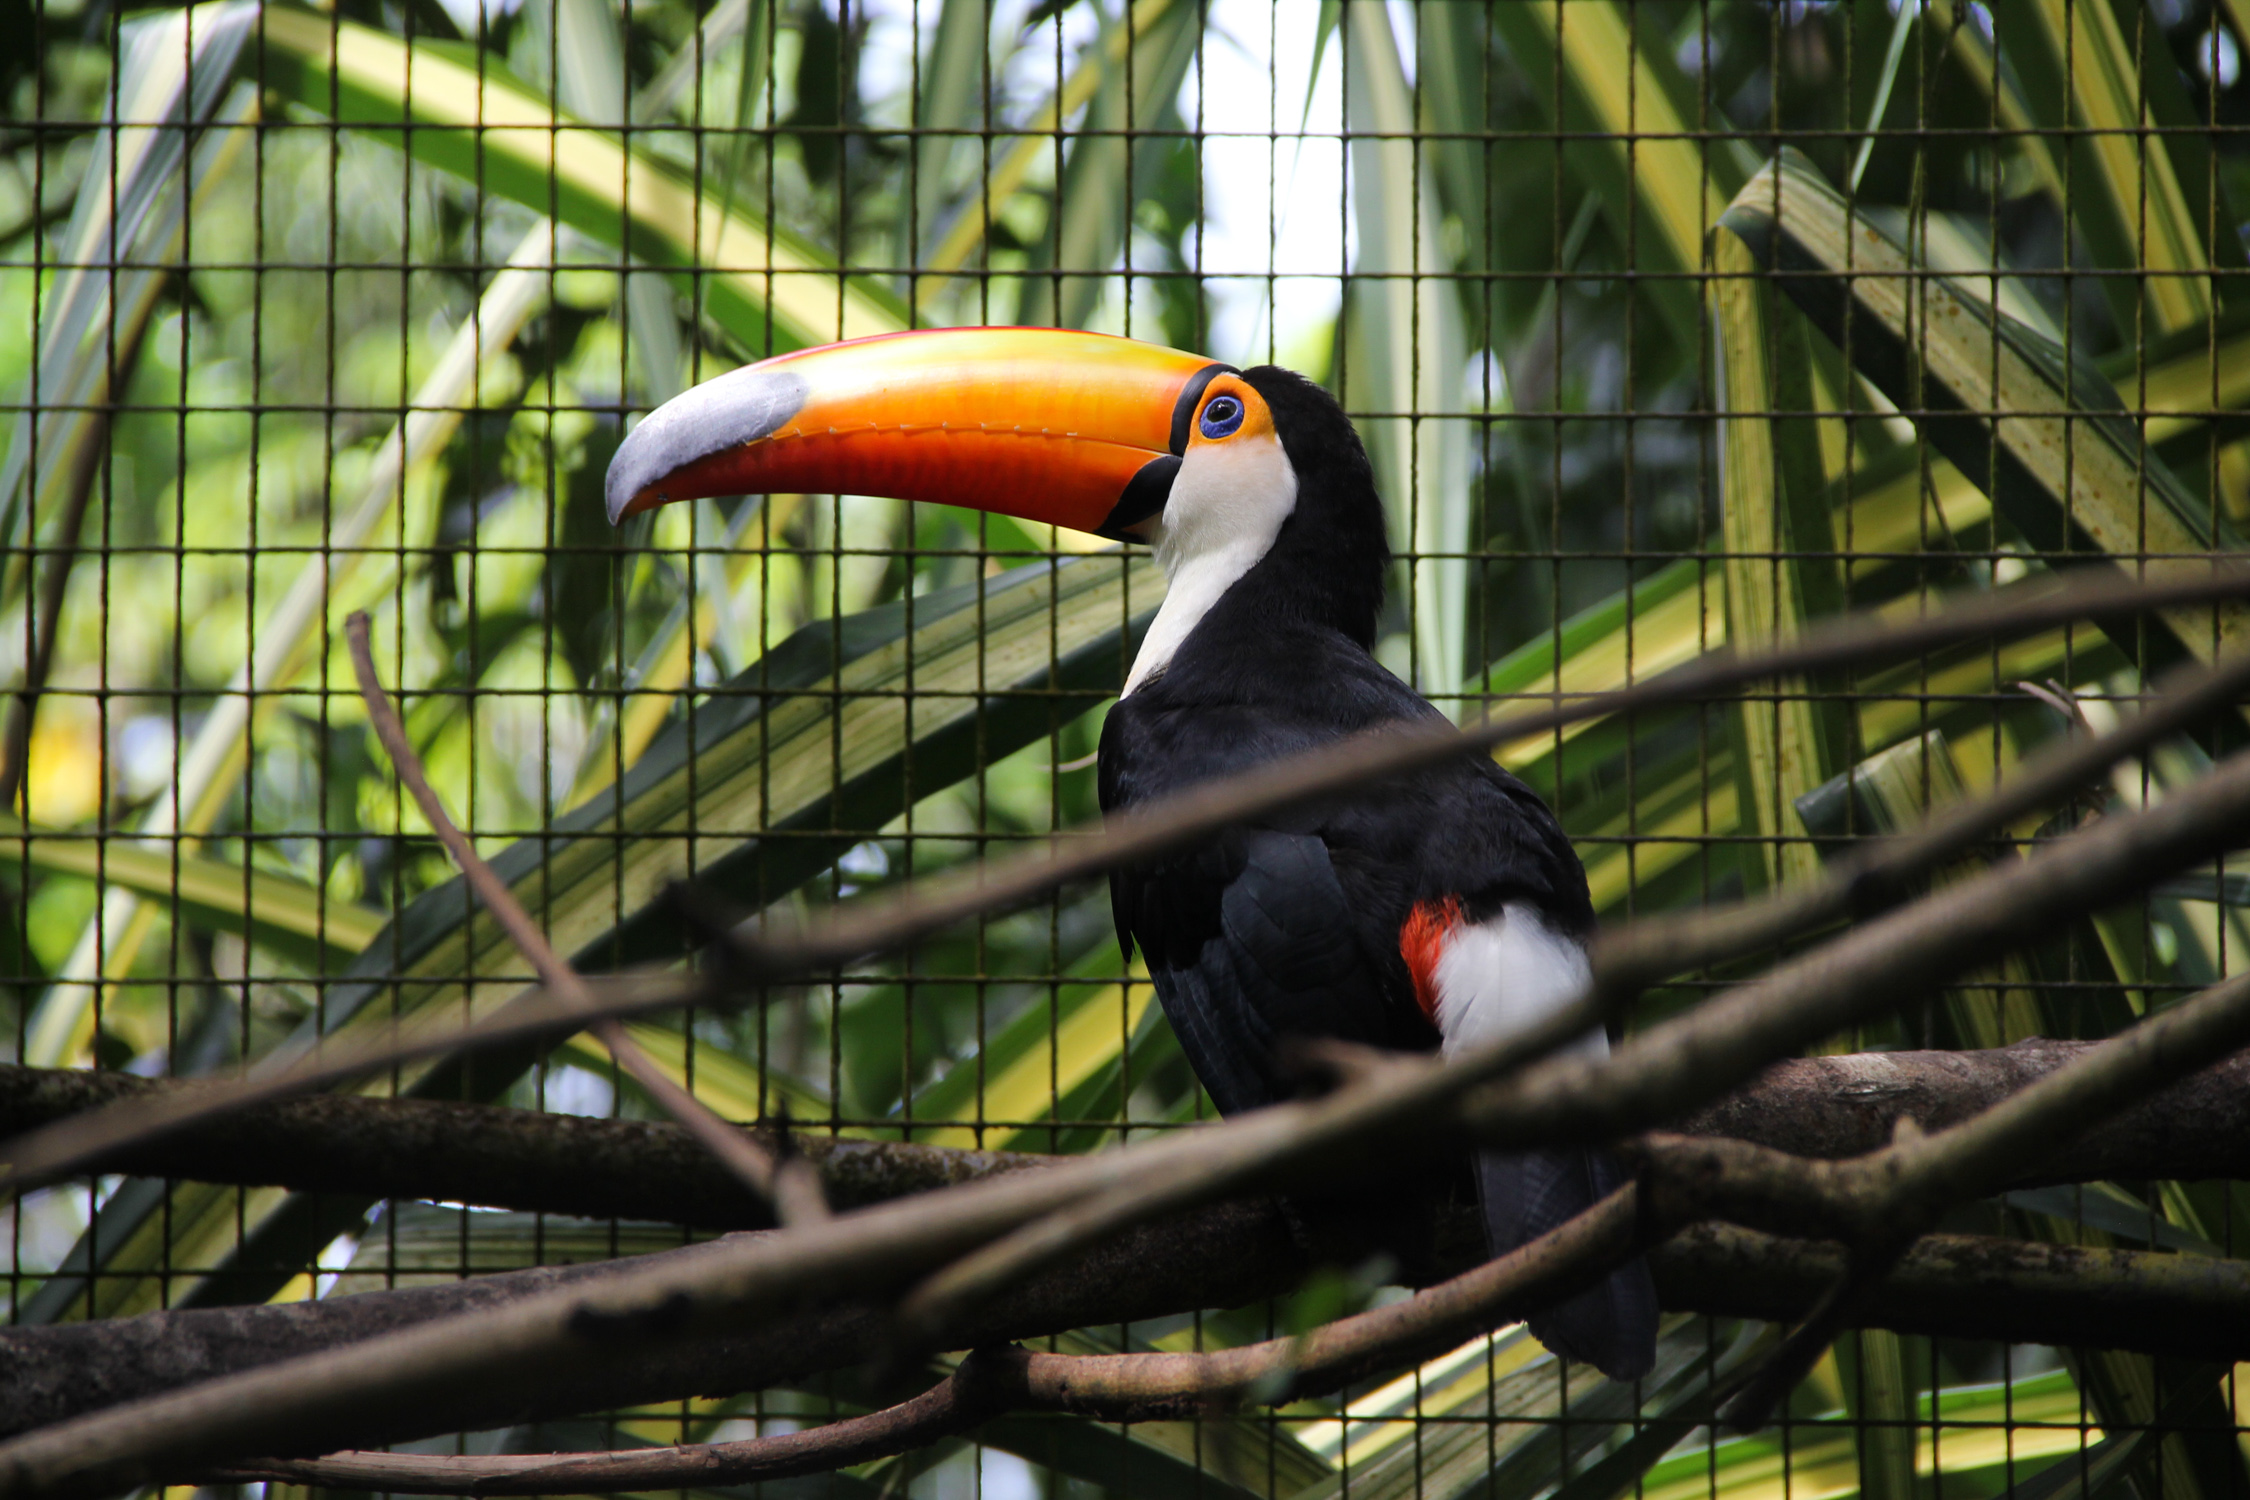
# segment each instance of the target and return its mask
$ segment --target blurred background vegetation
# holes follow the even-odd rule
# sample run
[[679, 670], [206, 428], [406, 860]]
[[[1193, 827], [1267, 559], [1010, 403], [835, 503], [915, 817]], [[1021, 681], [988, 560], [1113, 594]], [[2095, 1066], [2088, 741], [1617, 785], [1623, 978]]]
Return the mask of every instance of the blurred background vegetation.
[[[569, 950], [591, 967], [693, 954], [662, 886], [693, 873], [745, 910], [788, 910], [875, 889], [1091, 819], [1098, 713], [1163, 585], [1146, 562], [1002, 518], [837, 495], [702, 502], [608, 529], [597, 498], [606, 461], [633, 415], [739, 362], [845, 335], [978, 322], [1078, 325], [1308, 372], [1341, 392], [1372, 446], [1401, 554], [1381, 655], [1462, 718], [1523, 697], [1612, 686], [1829, 611], [1913, 602], [2095, 557], [2229, 546], [2250, 511], [2240, 230], [2250, 198], [2244, 0], [1460, 0], [870, 0], [356, 0], [133, 11], [99, 0], [0, 0], [0, 683], [13, 692], [0, 763], [0, 1038], [21, 1062], [196, 1074], [390, 1016], [483, 1013], [524, 980], [372, 753], [337, 626], [366, 606], [439, 790]], [[1937, 1493], [1988, 1495], [2088, 1443], [2146, 1500], [2238, 1493], [2237, 1443], [2131, 1436], [2163, 1407], [2235, 1424], [2229, 1372], [1858, 1335], [1838, 1347], [1796, 1404], [1813, 1435], [1665, 1456], [1616, 1423], [1682, 1406], [1757, 1333], [1681, 1319], [1639, 1394], [1557, 1374], [1520, 1334], [1482, 1342], [1353, 1408], [1111, 1433], [1054, 1419], [976, 1455], [926, 1454], [850, 1481], [1175, 1490], [1187, 1481], [1272, 1495], [1335, 1486], [1541, 1494], [1557, 1476], [1536, 1424], [1421, 1428], [1399, 1417], [1576, 1415], [1569, 1451], [1654, 1492]], [[1632, 724], [1604, 723], [1502, 754], [1562, 811], [1607, 918], [1757, 889], [1811, 869], [1822, 841], [1883, 829], [1999, 777], [2020, 753], [2232, 627], [2112, 640], [2089, 630]], [[1072, 1151], [1209, 1114], [1092, 888], [738, 1013], [647, 1021], [635, 1034], [722, 1114], [953, 1145]], [[102, 1181], [36, 1195], [11, 1210], [10, 1316], [29, 1321], [321, 1292], [659, 1242], [676, 1233], [174, 1184]], [[2240, 964], [2239, 892], [2216, 875], [2053, 939], [1864, 1043], [1986, 1047], [2031, 1034], [2093, 1035]], [[1976, 312], [1967, 334], [1891, 317], [1902, 360], [1760, 277], [1764, 243], [1724, 212], [1755, 181], [1786, 236], [1855, 222]], [[2020, 1234], [2208, 1250], [2250, 1228], [2223, 1190], [2137, 1184], [1987, 1206]], [[593, 1045], [400, 1075], [368, 1086], [585, 1112], [646, 1112]], [[1952, 385], [2003, 346], [2046, 385], [1984, 449], [1922, 419], [1921, 381]], [[2002, 484], [2008, 431], [2109, 402], [2122, 412], [2060, 471]], [[814, 1395], [777, 1393], [613, 1428], [663, 1438], [813, 1410]], [[1309, 1314], [1302, 1306], [1084, 1338], [1224, 1342]], [[2138, 801], [2198, 769], [2192, 746], [2096, 797]]]

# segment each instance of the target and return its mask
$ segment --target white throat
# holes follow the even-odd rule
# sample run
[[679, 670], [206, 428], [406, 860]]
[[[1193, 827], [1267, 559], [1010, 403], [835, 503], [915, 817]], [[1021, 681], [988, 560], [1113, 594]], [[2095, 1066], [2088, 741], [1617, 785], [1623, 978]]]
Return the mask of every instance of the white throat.
[[1284, 521], [1295, 510], [1298, 482], [1277, 438], [1264, 436], [1193, 446], [1183, 460], [1152, 536], [1156, 557], [1168, 579], [1167, 593], [1130, 670], [1122, 695], [1128, 695], [1164, 670], [1187, 637], [1216, 602], [1269, 551]]

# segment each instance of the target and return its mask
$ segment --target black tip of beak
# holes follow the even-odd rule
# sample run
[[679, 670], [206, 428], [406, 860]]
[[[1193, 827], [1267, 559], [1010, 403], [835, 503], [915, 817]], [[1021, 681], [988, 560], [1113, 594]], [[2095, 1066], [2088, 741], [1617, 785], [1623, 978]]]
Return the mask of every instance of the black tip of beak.
[[605, 479], [606, 513], [613, 525], [621, 521], [642, 497], [653, 490], [661, 504], [663, 482], [689, 465], [712, 455], [774, 434], [803, 408], [809, 389], [803, 377], [790, 369], [752, 365], [704, 382], [661, 406], [631, 431], [617, 448]]
[[1178, 455], [1164, 454], [1152, 459], [1136, 472], [1117, 504], [1099, 530], [1099, 534], [1111, 540], [1129, 542], [1146, 541], [1145, 523], [1162, 512], [1182, 462]]

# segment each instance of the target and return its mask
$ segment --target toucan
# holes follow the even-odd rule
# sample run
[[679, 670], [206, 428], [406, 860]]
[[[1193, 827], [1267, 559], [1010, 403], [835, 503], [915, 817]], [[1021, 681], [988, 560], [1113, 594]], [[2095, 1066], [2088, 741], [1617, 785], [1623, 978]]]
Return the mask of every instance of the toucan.
[[[1137, 341], [1067, 330], [975, 327], [882, 335], [784, 354], [709, 380], [656, 409], [622, 440], [606, 477], [612, 522], [671, 501], [757, 492], [855, 493], [961, 505], [1152, 546], [1169, 584], [1099, 736], [1097, 783], [1106, 814], [1147, 806], [1195, 784], [1388, 726], [1436, 724], [1443, 716], [1373, 655], [1390, 556], [1383, 507], [1363, 445], [1339, 402], [1312, 380], [1273, 365], [1242, 368]], [[1457, 1051], [1508, 1034], [1568, 1002], [1586, 986], [1593, 914], [1583, 869], [1555, 816], [1529, 787], [1480, 755], [1368, 786], [1113, 875], [1110, 890], [1121, 946], [1142, 953], [1165, 1013], [1201, 1083], [1224, 1115], [1271, 1105], [1302, 1088], [1290, 1037], [1334, 1038], [1389, 1049]], [[1585, 1209], [1624, 1180], [1606, 1152], [1559, 1148], [1477, 1153], [1472, 1172], [1492, 1254], [1509, 1250]], [[1658, 1308], [1646, 1263], [1634, 1261], [1529, 1323], [1550, 1350], [1629, 1380], [1652, 1366]], [[1606, 1054], [1598, 1029], [1574, 1045]]]

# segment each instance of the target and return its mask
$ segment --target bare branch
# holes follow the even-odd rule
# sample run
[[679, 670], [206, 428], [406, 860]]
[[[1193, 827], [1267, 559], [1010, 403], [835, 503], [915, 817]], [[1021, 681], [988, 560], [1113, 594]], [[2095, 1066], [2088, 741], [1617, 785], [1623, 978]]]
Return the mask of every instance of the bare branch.
[[307, 1461], [258, 1460], [223, 1471], [226, 1480], [274, 1479], [333, 1487], [379, 1488], [405, 1493], [512, 1495], [640, 1490], [741, 1483], [841, 1467], [920, 1445], [1011, 1409], [1063, 1410], [1113, 1421], [1142, 1421], [1258, 1402], [1280, 1404], [1438, 1353], [1580, 1287], [1631, 1252], [1635, 1241], [1637, 1188], [1629, 1185], [1559, 1228], [1444, 1284], [1397, 1303], [1331, 1323], [1309, 1333], [1215, 1352], [1076, 1356], [1031, 1353], [1015, 1348], [978, 1350], [945, 1384], [897, 1408], [783, 1437], [582, 1455], [561, 1463], [550, 1457], [452, 1457], [353, 1452]]
[[[420, 1198], [589, 1217], [655, 1220], [716, 1229], [769, 1228], [774, 1217], [679, 1127], [661, 1122], [591, 1118], [447, 1101], [324, 1094], [257, 1107], [103, 1157], [93, 1171], [349, 1194], [381, 1199]], [[1783, 1060], [1735, 1092], [1667, 1126], [1681, 1134], [1729, 1136], [1805, 1157], [1839, 1158], [1881, 1149], [1901, 1115], [1940, 1130], [1988, 1107], [2099, 1044], [2037, 1040], [1989, 1051], [1867, 1053]], [[2239, 1054], [2202, 1070], [2012, 1178], [2014, 1186], [2120, 1179], [2250, 1178], [2250, 1054]], [[1058, 1164], [1049, 1156], [800, 1134], [794, 1142], [820, 1172], [828, 1198], [840, 1208], [864, 1206], [1004, 1172]], [[207, 1082], [0, 1064], [0, 1134], [22, 1133], [110, 1103], [205, 1090]]]
[[270, 1482], [395, 1493], [513, 1495], [565, 1494], [740, 1485], [832, 1470], [915, 1449], [968, 1429], [1005, 1409], [997, 1383], [979, 1378], [985, 1356], [972, 1353], [955, 1374], [914, 1399], [880, 1411], [788, 1434], [729, 1442], [578, 1454], [447, 1456], [352, 1451], [309, 1460], [263, 1459], [221, 1470], [207, 1478], [226, 1483]]
[[[2081, 832], [2056, 840], [1852, 931], [1682, 1015], [1629, 1037], [1605, 1065], [1581, 1058], [1555, 1058], [1488, 1088], [1466, 1108], [1468, 1127], [1491, 1145], [1603, 1139], [1684, 1113], [1741, 1082], [1775, 1057], [1790, 1054], [1912, 1001], [1959, 969], [2114, 903], [2172, 872], [2215, 857], [2240, 844], [2250, 827], [2250, 751], [2222, 760], [2207, 776], [2152, 807], [2105, 817]], [[1567, 1023], [1575, 1036], [1589, 1027], [1596, 1007], [1581, 1005]]]
[[[1651, 1135], [1637, 1145], [1649, 1185], [1629, 1184], [1569, 1224], [1413, 1298], [1291, 1338], [1210, 1354], [1149, 1354], [1077, 1358], [1006, 1353], [991, 1358], [1015, 1380], [961, 1379], [889, 1412], [823, 1429], [827, 1442], [782, 1439], [613, 1453], [527, 1469], [523, 1460], [344, 1454], [306, 1465], [253, 1464], [227, 1478], [279, 1477], [331, 1486], [380, 1480], [390, 1489], [418, 1493], [526, 1494], [732, 1483], [854, 1462], [925, 1440], [920, 1406], [958, 1424], [1011, 1407], [1061, 1408], [1109, 1420], [1146, 1420], [1259, 1398], [1273, 1403], [1315, 1393], [1430, 1355], [1578, 1289], [1628, 1256], [1644, 1236], [1712, 1215], [1840, 1239], [1852, 1254], [1848, 1271], [1727, 1407], [1728, 1420], [1745, 1431], [1763, 1426], [1774, 1402], [1795, 1386], [1867, 1292], [1947, 1206], [2002, 1182], [2017, 1166], [2250, 1037], [2250, 976], [2215, 987], [2085, 1053], [2008, 1100], [1934, 1137], [1909, 1128], [1886, 1149], [1844, 1162], [1808, 1160], [1737, 1142]], [[954, 1315], [977, 1299], [957, 1292], [970, 1278], [925, 1282], [923, 1316]], [[1067, 1209], [1031, 1229], [1074, 1219]], [[951, 1304], [928, 1295], [931, 1287], [953, 1293]]]
[[1948, 1207], [1991, 1190], [2068, 1138], [2100, 1125], [2112, 1114], [2250, 1039], [2250, 975], [2217, 985], [2120, 1034], [1968, 1121], [1928, 1136], [1902, 1116], [1896, 1141], [1881, 1151], [1842, 1162], [1808, 1160], [1737, 1142], [1649, 1136], [1634, 1147], [1648, 1167], [1653, 1216], [1670, 1225], [1714, 1215], [1752, 1226], [1841, 1240], [1852, 1255], [1849, 1271], [1729, 1405], [1725, 1417], [1741, 1431], [1757, 1430], [1848, 1321], [1864, 1293]]
[[1343, 1159], [1403, 1130], [1434, 1125], [1470, 1087], [1489, 1085], [1467, 1100], [1466, 1124], [1487, 1145], [1526, 1146], [1568, 1141], [1595, 1143], [1681, 1114], [1746, 1080], [1766, 1063], [1882, 1013], [1967, 963], [2102, 907], [2145, 885], [2158, 865], [2170, 870], [2225, 851], [2250, 827], [2250, 752], [2225, 760], [2205, 779], [2153, 808], [2113, 818], [1872, 923], [1668, 1022], [1632, 1036], [1608, 1061], [1548, 1054], [1606, 1020], [1608, 998], [1592, 992], [1507, 1041], [1460, 1056], [1445, 1068], [1405, 1060], [1339, 1092], [1286, 1143], [1267, 1142], [1246, 1131], [1219, 1137], [1177, 1172], [1128, 1180], [1025, 1226], [948, 1269], [906, 1301], [907, 1333], [928, 1339], [964, 1306], [1123, 1227], [1270, 1182], [1279, 1163]]
[[817, 971], [918, 940], [963, 919], [1039, 897], [1059, 887], [1163, 855], [1239, 822], [1274, 816], [1344, 789], [1547, 733], [1574, 722], [1708, 700], [1764, 678], [1896, 661], [1973, 639], [2007, 639], [2079, 621], [2250, 595], [2250, 570], [2215, 560], [2172, 565], [2154, 585], [2086, 573], [1949, 602], [1940, 613], [1898, 622], [1870, 612], [1823, 622], [1776, 650], [1744, 659], [1725, 649], [1631, 687], [1469, 727], [1369, 734], [1194, 788], [1149, 810], [1110, 819], [1099, 836], [1068, 839], [1040, 852], [920, 883], [891, 901], [855, 904], [798, 933], [739, 939], [740, 957], [749, 976], [774, 980]]
[[239, 1071], [230, 1078], [199, 1080], [199, 1088], [125, 1099], [88, 1115], [57, 1122], [0, 1145], [0, 1195], [19, 1194], [63, 1178], [116, 1152], [159, 1143], [169, 1136], [247, 1110], [348, 1081], [399, 1063], [513, 1045], [555, 1043], [586, 1028], [590, 1014], [626, 1018], [710, 1002], [717, 998], [702, 978], [652, 973], [584, 978], [586, 1001], [540, 989], [520, 995], [482, 1019], [461, 1026], [451, 1015], [415, 1017], [350, 1043], [318, 1038], [302, 1055], [286, 1063]]
[[346, 620], [346, 632], [360, 688], [374, 730], [424, 817], [507, 936], [551, 993], [589, 1014], [588, 1028], [616, 1061], [668, 1113], [747, 1186], [772, 1203], [784, 1223], [813, 1221], [829, 1215], [816, 1175], [796, 1157], [775, 1154], [719, 1118], [655, 1064], [615, 1018], [594, 1014], [592, 997], [577, 972], [557, 954], [505, 883], [477, 853], [472, 843], [453, 822], [431, 783], [379, 678], [372, 653], [368, 615], [356, 611]]
[[[2008, 639], [2081, 620], [2117, 617], [2250, 595], [2250, 569], [2199, 563], [2166, 568], [2156, 582], [2087, 576], [2043, 581], [1954, 603], [1938, 614], [1902, 622], [1865, 614], [1826, 623], [1778, 650], [1747, 659], [1719, 652], [1631, 688], [1491, 721], [1466, 732], [1359, 739], [1206, 786], [1147, 814], [1120, 819], [1104, 831], [982, 866], [958, 878], [920, 883], [893, 899], [858, 903], [823, 926], [785, 939], [737, 940], [748, 978], [770, 983], [911, 943], [957, 920], [1009, 907], [1193, 841], [1233, 822], [1269, 815], [1351, 785], [1544, 733], [1586, 719], [1706, 700], [1765, 677], [1881, 663], [1968, 641]], [[21, 1191], [82, 1169], [102, 1153], [248, 1105], [290, 1096], [411, 1059], [548, 1036], [581, 1025], [593, 1014], [620, 1016], [723, 999], [705, 984], [668, 977], [637, 976], [607, 983], [589, 981], [590, 1001], [539, 993], [523, 995], [490, 1018], [455, 1030], [439, 1025], [321, 1052], [292, 1067], [262, 1069], [259, 1077], [188, 1102], [176, 1095], [166, 1107], [131, 1105], [0, 1145], [0, 1191]]]
[[[2127, 1250], [2099, 1251], [1994, 1238], [1927, 1236], [1874, 1290], [1856, 1326], [2006, 1342], [2123, 1349], [2228, 1361], [2244, 1356], [2242, 1328], [2250, 1327], [2250, 1269], [2241, 1262]], [[317, 1352], [469, 1308], [491, 1307], [562, 1287], [584, 1289], [634, 1267], [659, 1267], [708, 1253], [701, 1247], [618, 1262], [539, 1269], [305, 1303], [169, 1311], [116, 1320], [0, 1330], [0, 1433], [27, 1430], [214, 1377], [233, 1367]], [[849, 1304], [826, 1310], [788, 1309], [720, 1340], [633, 1350], [581, 1367], [569, 1381], [499, 1382], [394, 1405], [335, 1427], [323, 1447], [364, 1446], [679, 1398], [699, 1392], [760, 1389], [879, 1357], [887, 1345], [887, 1321], [872, 1308]], [[1293, 1289], [1321, 1255], [1298, 1241], [1280, 1208], [1263, 1201], [1224, 1205], [1129, 1234], [1069, 1267], [1033, 1278], [962, 1331], [971, 1346], [1261, 1300]], [[1649, 1253], [1662, 1302], [1667, 1309], [1787, 1323], [1801, 1319], [1844, 1269], [1842, 1247], [1710, 1224], [1685, 1231]], [[1479, 1221], [1466, 1203], [1448, 1226], [1458, 1236], [1460, 1270], [1482, 1256]]]
[[1912, 833], [1868, 843], [1828, 867], [1821, 876], [1765, 899], [1727, 907], [1656, 915], [1600, 935], [1592, 954], [1596, 988], [1621, 1004], [1664, 978], [1757, 952], [1834, 922], [1873, 914], [1906, 899], [1914, 882], [1970, 851], [2023, 816], [2073, 794], [2121, 761], [2235, 707], [2250, 691], [2250, 653], [2211, 670], [2190, 664], [2158, 682], [2157, 695], [2106, 735], [2055, 740], [2024, 760], [1994, 793], [1944, 809]]

